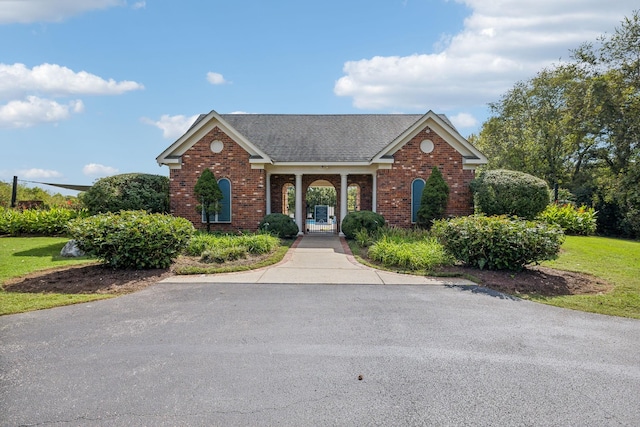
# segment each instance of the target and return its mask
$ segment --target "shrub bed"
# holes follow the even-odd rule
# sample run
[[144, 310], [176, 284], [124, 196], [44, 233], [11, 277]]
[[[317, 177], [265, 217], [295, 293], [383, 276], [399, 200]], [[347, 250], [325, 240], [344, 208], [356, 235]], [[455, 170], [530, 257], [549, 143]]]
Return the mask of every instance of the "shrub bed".
[[139, 269], [168, 268], [171, 263], [186, 246], [194, 232], [194, 228], [188, 220], [164, 214], [149, 214], [144, 211], [123, 211], [119, 213], [106, 213], [86, 218], [76, 219], [69, 223], [69, 231], [72, 238], [77, 240], [79, 248], [88, 254], [97, 258], [103, 263], [114, 268], [124, 269], [129, 268]]
[[0, 207], [0, 235], [9, 235], [16, 236], [24, 234], [47, 236], [55, 236], [67, 233], [67, 226], [70, 220], [80, 217], [86, 217], [88, 214], [86, 210], [76, 210], [64, 208], [36, 209], [18, 210]]
[[199, 233], [192, 238], [184, 251], [185, 255], [194, 256], [200, 256], [203, 262], [214, 262], [221, 263], [238, 259], [246, 258], [248, 254], [257, 255], [270, 253], [277, 249], [280, 243], [278, 238], [269, 234], [218, 235]]
[[553, 203], [548, 205], [546, 209], [538, 215], [538, 219], [550, 224], [555, 224], [561, 227], [566, 235], [594, 235], [597, 225], [597, 216], [594, 209], [582, 206], [578, 207], [572, 204], [568, 204], [560, 205]]
[[564, 234], [559, 226], [542, 222], [530, 221], [502, 216], [496, 217], [490, 217], [479, 215], [461, 217], [448, 220], [439, 220], [435, 222], [432, 231], [448, 251], [458, 260], [481, 269], [486, 268], [490, 270], [521, 270], [528, 264], [555, 259], [564, 240]]
[[441, 266], [451, 264], [451, 256], [447, 254], [443, 246], [437, 240], [432, 238], [413, 241], [399, 241], [391, 237], [383, 236], [370, 247], [368, 253], [369, 258], [380, 263], [386, 267], [398, 267], [410, 270], [432, 270]]

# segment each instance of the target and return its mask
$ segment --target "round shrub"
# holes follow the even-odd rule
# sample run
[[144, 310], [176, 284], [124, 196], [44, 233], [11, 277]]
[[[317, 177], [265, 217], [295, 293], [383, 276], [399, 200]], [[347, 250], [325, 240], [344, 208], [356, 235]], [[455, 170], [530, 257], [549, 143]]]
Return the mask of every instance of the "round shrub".
[[489, 216], [494, 215], [508, 215], [531, 219], [544, 210], [549, 203], [549, 188], [544, 180], [522, 172], [507, 170], [492, 170], [482, 174], [471, 183], [471, 188], [474, 193], [474, 197], [477, 208], [483, 213]]
[[268, 232], [281, 238], [296, 236], [300, 230], [294, 220], [285, 214], [277, 213], [273, 213], [265, 216], [262, 220], [259, 225], [260, 230]]
[[528, 264], [556, 258], [564, 239], [564, 235], [561, 228], [556, 225], [502, 216], [496, 217], [488, 217], [480, 215], [461, 217], [448, 220], [439, 220], [435, 222], [432, 231], [434, 235], [456, 259], [468, 265], [491, 270], [521, 270]]
[[81, 201], [91, 214], [111, 212], [118, 212], [122, 210], [144, 210], [151, 213], [167, 213], [169, 209], [169, 177], [159, 175], [136, 173], [127, 173], [108, 177], [97, 180], [90, 189], [80, 195]]
[[357, 211], [347, 214], [343, 220], [341, 229], [343, 233], [347, 238], [352, 239], [355, 237], [356, 233], [364, 229], [371, 235], [376, 231], [385, 225], [385, 220], [383, 216], [377, 213], [370, 211]]
[[191, 222], [183, 218], [179, 218], [164, 214], [150, 214], [144, 211], [122, 211], [118, 213], [107, 213], [71, 221], [68, 228], [71, 237], [77, 241], [78, 247], [89, 255], [94, 256], [110, 267], [122, 269], [137, 269], [168, 268], [172, 262], [187, 245], [189, 240], [195, 231]]

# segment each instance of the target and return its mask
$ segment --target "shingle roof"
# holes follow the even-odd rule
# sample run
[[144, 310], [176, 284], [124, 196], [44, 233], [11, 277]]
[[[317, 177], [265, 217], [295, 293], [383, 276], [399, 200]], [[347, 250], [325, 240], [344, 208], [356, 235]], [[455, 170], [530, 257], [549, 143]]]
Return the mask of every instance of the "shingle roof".
[[348, 115], [294, 115], [260, 114], [222, 114], [220, 117], [276, 162], [367, 162], [423, 116], [419, 115], [378, 115], [374, 114]]

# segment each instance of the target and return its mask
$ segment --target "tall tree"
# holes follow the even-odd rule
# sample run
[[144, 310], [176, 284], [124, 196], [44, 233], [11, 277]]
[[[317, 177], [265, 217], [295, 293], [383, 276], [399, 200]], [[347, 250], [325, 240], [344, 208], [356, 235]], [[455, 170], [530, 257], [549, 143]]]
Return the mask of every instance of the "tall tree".
[[200, 200], [201, 204], [196, 207], [198, 212], [203, 212], [206, 218], [207, 232], [210, 232], [211, 217], [220, 212], [221, 207], [220, 203], [223, 198], [223, 194], [213, 173], [210, 169], [205, 169], [198, 179], [194, 188], [194, 195]]

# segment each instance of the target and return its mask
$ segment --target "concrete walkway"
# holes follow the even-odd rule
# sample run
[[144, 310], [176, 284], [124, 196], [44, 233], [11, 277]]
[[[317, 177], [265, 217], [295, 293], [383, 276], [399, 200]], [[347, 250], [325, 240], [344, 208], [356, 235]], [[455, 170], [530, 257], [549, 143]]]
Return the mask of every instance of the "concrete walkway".
[[453, 284], [467, 285], [473, 283], [464, 279], [454, 278], [437, 278], [394, 273], [371, 268], [358, 263], [353, 256], [345, 240], [333, 235], [306, 235], [297, 240], [280, 263], [257, 270], [243, 272], [208, 275], [196, 275], [174, 276], [164, 280], [163, 283], [234, 283], [321, 284], [369, 284], [392, 285], [430, 285]]

